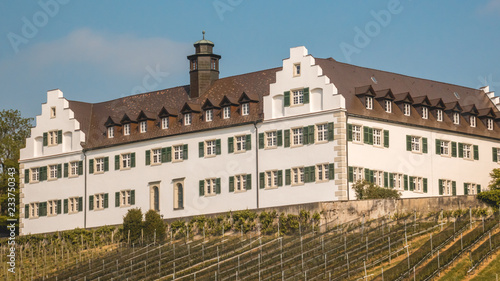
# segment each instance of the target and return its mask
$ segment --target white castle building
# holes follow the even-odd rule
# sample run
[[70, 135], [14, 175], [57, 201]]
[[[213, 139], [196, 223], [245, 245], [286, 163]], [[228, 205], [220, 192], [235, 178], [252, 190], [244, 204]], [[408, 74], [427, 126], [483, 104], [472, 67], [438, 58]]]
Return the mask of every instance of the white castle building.
[[188, 57], [190, 68], [190, 85], [135, 95], [95, 104], [65, 99], [61, 90], [51, 90], [21, 154], [21, 235], [123, 223], [122, 218], [130, 208], [140, 207], [144, 211], [156, 209], [165, 219], [222, 212], [325, 201], [354, 200], [356, 195], [350, 188], [356, 180], [364, 178], [379, 185], [401, 191], [402, 198], [475, 194], [488, 186], [490, 170], [500, 166], [499, 108], [500, 100], [486, 87], [479, 90], [341, 63], [331, 58], [321, 59], [309, 55], [305, 47], [290, 48], [290, 58], [284, 59], [281, 67], [219, 79], [219, 56], [213, 53], [213, 42], [204, 39], [195, 43], [195, 54]]

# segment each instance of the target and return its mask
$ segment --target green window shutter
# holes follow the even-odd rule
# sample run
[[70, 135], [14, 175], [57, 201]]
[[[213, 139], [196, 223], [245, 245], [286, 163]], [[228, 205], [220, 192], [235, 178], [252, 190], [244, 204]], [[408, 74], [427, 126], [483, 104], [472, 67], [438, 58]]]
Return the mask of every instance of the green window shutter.
[[187, 160], [188, 158], [188, 144], [184, 144], [183, 147], [183, 160]]
[[291, 171], [290, 169], [286, 169], [285, 172], [285, 185], [290, 185], [291, 183]]
[[478, 145], [473, 145], [474, 160], [479, 160], [479, 156]]
[[481, 185], [478, 184], [477, 187], [477, 193], [478, 195], [481, 191]]
[[282, 146], [283, 144], [283, 132], [282, 130], [278, 130], [277, 133], [277, 146]]
[[435, 140], [436, 154], [436, 155], [440, 155], [441, 144], [441, 140], [437, 139]]
[[308, 131], [309, 131], [308, 134], [308, 140], [309, 144], [313, 144], [314, 142], [314, 135], [315, 131], [314, 129], [314, 125], [310, 125]]
[[374, 183], [374, 171], [372, 170], [370, 170], [370, 182], [373, 183]]
[[48, 136], [47, 132], [44, 132], [43, 135], [43, 146], [47, 146], [48, 144]]
[[372, 145], [373, 145], [373, 128], [369, 128], [368, 133], [369, 131], [369, 144]]
[[468, 192], [467, 183], [464, 183], [464, 195], [468, 195]]
[[25, 217], [26, 219], [29, 218], [29, 205], [27, 204], [25, 204]]
[[68, 213], [68, 199], [64, 199], [64, 212], [65, 214]]
[[304, 88], [303, 97], [303, 102], [304, 104], [308, 104], [309, 102], [309, 88]]
[[388, 172], [384, 172], [384, 187], [389, 187], [389, 183]]
[[265, 147], [264, 134], [265, 133], [259, 133], [259, 149], [263, 149]]
[[79, 212], [83, 211], [83, 197], [79, 197], [78, 200], [78, 210]]
[[354, 179], [353, 174], [353, 167], [349, 167], [348, 170], [348, 174], [349, 180], [348, 178], [349, 182], [353, 182], [353, 177]]
[[199, 180], [199, 196], [204, 196], [204, 190], [205, 192], [204, 185], [204, 180]]
[[104, 160], [104, 170], [105, 172], [109, 171], [109, 157], [105, 157]]
[[404, 190], [408, 190], [408, 175], [404, 175]]
[[145, 165], [150, 165], [151, 161], [151, 152], [150, 150], [146, 150], [145, 153]]
[[43, 181], [47, 180], [47, 167], [45, 166], [41, 167], [40, 168], [40, 181]]
[[131, 205], [135, 205], [135, 190], [131, 190]]
[[119, 170], [120, 168], [120, 155], [115, 155], [115, 170]]
[[442, 179], [439, 179], [439, 185], [438, 183], [439, 187], [439, 195], [443, 195], [444, 192], [442, 191], [444, 190], [443, 181]]
[[252, 184], [252, 179], [251, 174], [247, 174], [246, 177], [246, 190], [251, 190]]
[[46, 216], [46, 202], [40, 202], [39, 205], [39, 214], [40, 218], [42, 216]]
[[492, 158], [493, 162], [498, 162], [497, 153], [497, 148], [493, 147], [492, 150]]
[[[334, 139], [334, 124], [333, 122], [329, 122], [328, 125], [328, 141], [333, 141]], [[351, 140], [352, 138], [352, 129], [351, 131]]]
[[389, 146], [389, 131], [387, 130], [383, 130], [384, 138], [384, 147], [388, 148]]
[[457, 157], [457, 143], [455, 142], [453, 142], [451, 143], [452, 147], [452, 157]]
[[288, 129], [286, 130], [284, 130], [284, 147], [290, 147], [290, 130]]
[[423, 146], [423, 153], [428, 153], [428, 151], [427, 138], [422, 138]]
[[259, 188], [261, 189], [265, 188], [265, 173], [263, 172], [262, 171], [259, 175]]
[[79, 161], [78, 166], [78, 173], [79, 175], [83, 175], [83, 161]]
[[94, 197], [95, 196], [91, 195], [89, 197], [89, 210], [93, 210], [94, 208]]
[[315, 166], [310, 166], [309, 169], [309, 175], [310, 173], [309, 178], [310, 182], [315, 182]]
[[108, 208], [109, 206], [109, 202], [108, 204], [109, 199], [108, 197], [108, 193], [105, 193], [104, 196], [104, 208]]
[[247, 133], [245, 143], [246, 149], [247, 151], [251, 150], [251, 136], [252, 135], [248, 134]]
[[199, 156], [200, 158], [204, 157], [204, 142], [199, 142]]
[[310, 175], [309, 171], [309, 167], [304, 167], [304, 182], [306, 183], [310, 182], [309, 175]]
[[69, 171], [68, 172], [69, 165], [68, 163], [64, 163], [64, 176], [65, 178], [68, 177]]
[[423, 192], [426, 193], [428, 192], [428, 187], [427, 178], [423, 178]]
[[352, 124], [347, 124], [347, 141], [352, 141], [352, 135], [353, 137], [352, 128]]
[[29, 169], [25, 169], [24, 176], [25, 176], [25, 180], [23, 181], [26, 183], [24, 184], [29, 183], [30, 175], [30, 171]]
[[458, 143], [458, 156], [459, 158], [463, 158], [463, 143]]
[[166, 162], [171, 162], [172, 156], [171, 152], [172, 148], [173, 147], [167, 147], [166, 150]]
[[62, 178], [62, 166], [63, 165], [59, 164], [57, 166], [57, 178]]
[[290, 105], [290, 91], [285, 91], [284, 94], [284, 107], [289, 107]]
[[394, 177], [393, 173], [389, 173], [389, 186], [390, 188], [394, 188]]
[[229, 192], [234, 192], [234, 176], [230, 176], [229, 179]]
[[57, 203], [57, 214], [61, 214], [62, 212], [62, 200], [58, 200]]
[[329, 164], [328, 173], [328, 178], [329, 180], [333, 180], [335, 177], [334, 164], [332, 163]]
[[166, 148], [162, 148], [161, 151], [161, 161], [162, 163], [166, 163], [167, 161], [166, 153], [167, 155], [167, 150]]
[[363, 126], [363, 137], [364, 137], [363, 141], [365, 144], [369, 144], [370, 143], [369, 136], [369, 127]]
[[456, 196], [456, 181], [452, 181], [452, 195], [455, 196]]
[[406, 149], [407, 151], [411, 151], [411, 137], [412, 136], [408, 135], [406, 137]]
[[[216, 139], [216, 155], [221, 155], [221, 139]], [[248, 148], [247, 149], [248, 151]]]
[[414, 177], [410, 176], [409, 179], [409, 183], [410, 185], [409, 190], [412, 191], [414, 190], [414, 180], [413, 182]]
[[370, 170], [366, 168], [364, 170], [364, 178], [366, 181], [370, 181]]
[[136, 156], [135, 152], [133, 153], [131, 153], [131, 166], [132, 168], [136, 167]]
[[234, 138], [232, 137], [228, 137], [228, 153], [233, 153], [234, 151]]
[[62, 144], [62, 130], [60, 130], [56, 133], [58, 134], [58, 138], [57, 142], [58, 144]]
[[220, 178], [217, 178], [216, 181], [216, 194], [220, 194], [221, 193], [220, 182]]
[[115, 207], [119, 207], [120, 205], [120, 192], [115, 192]]
[[278, 186], [283, 186], [283, 179], [282, 170], [278, 170]]
[[303, 144], [305, 145], [309, 143], [308, 134], [309, 129], [306, 125], [304, 128], [303, 126]]

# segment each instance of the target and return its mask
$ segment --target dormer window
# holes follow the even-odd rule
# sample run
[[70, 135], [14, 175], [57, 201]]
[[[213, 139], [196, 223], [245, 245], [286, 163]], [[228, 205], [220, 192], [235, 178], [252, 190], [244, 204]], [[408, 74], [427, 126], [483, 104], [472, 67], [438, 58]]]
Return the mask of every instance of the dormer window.
[[487, 129], [489, 130], [493, 130], [494, 126], [494, 124], [493, 119], [489, 118], [487, 120]]
[[164, 117], [161, 119], [162, 129], [168, 129], [169, 127], [169, 117]]
[[460, 118], [458, 117], [460, 117], [459, 113], [455, 112], [454, 114], [453, 112], [453, 123], [457, 125], [460, 123]]
[[107, 130], [107, 134], [108, 138], [114, 138], [114, 127], [108, 127]]
[[365, 103], [366, 109], [372, 110], [370, 109], [373, 109], [373, 97], [366, 96], [365, 99], [366, 105]]
[[223, 108], [223, 118], [225, 119], [229, 119], [231, 116], [230, 106], [227, 106]]
[[422, 119], [428, 119], [428, 108], [426, 107], [422, 107]]
[[123, 134], [126, 135], [130, 135], [130, 124], [124, 124], [123, 127]]
[[470, 116], [469, 121], [470, 119], [470, 127], [476, 127], [476, 117], [474, 116]]
[[50, 112], [50, 118], [55, 118], [56, 116], [56, 107], [51, 107]]
[[404, 115], [406, 116], [410, 116], [411, 114], [411, 107], [409, 103], [404, 103]]
[[147, 130], [147, 121], [141, 121], [140, 124], [140, 133], [145, 133]]
[[191, 125], [192, 121], [192, 117], [191, 113], [186, 113], [184, 116], [184, 125]]
[[301, 74], [301, 67], [300, 63], [296, 63], [295, 65], [294, 63], [293, 70], [293, 76], [300, 76]]
[[244, 116], [249, 115], [249, 103], [243, 103], [242, 106], [242, 115]]
[[213, 119], [213, 109], [210, 109], [206, 110], [205, 114], [205, 118], [206, 122], [211, 122]]
[[437, 109], [436, 113], [436, 117], [437, 121], [442, 122], [443, 120], [443, 111], [441, 109]]
[[384, 105], [385, 110], [387, 113], [391, 113], [392, 111], [392, 101], [390, 100], [385, 100]]

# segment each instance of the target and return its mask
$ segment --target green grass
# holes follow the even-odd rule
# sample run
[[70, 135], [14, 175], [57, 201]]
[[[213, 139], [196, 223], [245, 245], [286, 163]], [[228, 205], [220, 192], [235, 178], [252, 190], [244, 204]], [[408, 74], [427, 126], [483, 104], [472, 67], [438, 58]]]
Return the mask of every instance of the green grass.
[[472, 279], [472, 281], [491, 280], [495, 280], [496, 276], [496, 274], [499, 274], [499, 279], [500, 277], [500, 255], [499, 255], [492, 261], [481, 271]]
[[463, 280], [467, 274], [467, 270], [470, 268], [471, 264], [470, 260], [467, 258], [462, 260], [458, 263], [453, 266], [445, 275], [438, 280], [443, 281], [448, 281]]

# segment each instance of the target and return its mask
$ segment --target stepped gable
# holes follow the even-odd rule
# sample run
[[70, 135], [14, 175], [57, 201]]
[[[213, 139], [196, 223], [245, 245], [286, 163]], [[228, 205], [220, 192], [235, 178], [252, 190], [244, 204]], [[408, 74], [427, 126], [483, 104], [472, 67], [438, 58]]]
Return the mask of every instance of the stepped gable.
[[[191, 99], [189, 95], [190, 86], [183, 86], [125, 97], [105, 102], [92, 104], [74, 101], [69, 101], [70, 107], [75, 113], [75, 117], [81, 124], [81, 129], [86, 135], [85, 149], [92, 149], [180, 134], [253, 122], [263, 119], [262, 97], [269, 94], [269, 85], [275, 82], [275, 73], [282, 68], [274, 68], [266, 70], [219, 79], [215, 81], [207, 91], [197, 98]], [[199, 110], [208, 98], [213, 105], [218, 106], [225, 96], [233, 102], [238, 103], [243, 93], [259, 102], [251, 102], [249, 116], [242, 116], [238, 111], [233, 113], [229, 119], [222, 118], [220, 109], [214, 109], [214, 117], [212, 122], [204, 122], [202, 109], [200, 113], [193, 113], [192, 124], [187, 126], [183, 124], [181, 111], [185, 104], [195, 105]], [[154, 126], [149, 126], [146, 133], [139, 133], [135, 128], [129, 136], [124, 136], [121, 128], [114, 134], [114, 138], [107, 138], [105, 124], [110, 116], [115, 122], [119, 123], [125, 114], [135, 122], [141, 111], [145, 112], [148, 118], [152, 112], [155, 118]], [[170, 114], [174, 113], [179, 115], [171, 120], [169, 129], [161, 129], [159, 115], [164, 107]]]
[[[324, 74], [328, 76], [333, 84], [338, 88], [338, 92], [345, 97], [348, 114], [357, 115], [388, 120], [400, 123], [407, 123], [444, 130], [456, 131], [463, 133], [495, 138], [499, 138], [498, 122], [495, 122], [495, 130], [487, 130], [486, 125], [478, 120], [476, 127], [470, 127], [468, 122], [462, 116], [459, 125], [455, 125], [446, 113], [443, 122], [436, 121], [435, 116], [430, 112], [428, 119], [423, 119], [418, 111], [412, 105], [411, 116], [405, 116], [399, 107], [393, 104], [392, 113], [386, 113], [383, 107], [378, 103], [374, 103], [373, 110], [367, 110], [357, 95], [356, 88], [371, 86], [376, 94], [380, 91], [390, 89], [397, 99], [404, 93], [409, 93], [413, 99], [426, 96], [431, 102], [431, 109], [437, 104], [432, 104], [440, 99], [446, 104], [458, 101], [461, 107], [475, 104], [476, 108], [481, 111], [492, 109], [496, 116], [500, 116], [499, 111], [486, 94], [481, 90], [429, 80], [407, 76], [399, 74], [356, 66], [339, 62], [331, 58], [325, 59], [315, 58], [316, 64], [322, 68]], [[458, 99], [454, 93], [458, 93]]]

